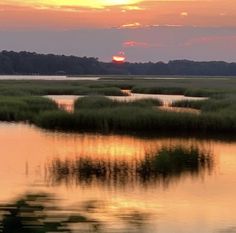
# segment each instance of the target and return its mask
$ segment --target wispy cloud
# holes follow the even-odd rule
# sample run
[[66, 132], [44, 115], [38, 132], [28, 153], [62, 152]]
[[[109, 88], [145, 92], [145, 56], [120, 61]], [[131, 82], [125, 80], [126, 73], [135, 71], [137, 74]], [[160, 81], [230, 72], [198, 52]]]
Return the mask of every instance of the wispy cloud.
[[164, 46], [163, 44], [159, 43], [142, 42], [139, 41], [129, 40], [131, 41], [127, 41], [123, 42], [123, 47], [126, 48], [136, 47], [145, 48], [160, 48]]
[[130, 23], [121, 25], [120, 29], [121, 28], [137, 28], [142, 27], [141, 23], [137, 22], [133, 22], [135, 23]]
[[133, 41], [127, 41], [123, 42], [123, 47], [148, 47], [149, 46], [147, 42], [143, 42]]
[[177, 25], [190, 26], [213, 27], [236, 27], [236, 0], [92, 0], [94, 1], [83, 0], [1, 0], [0, 3], [1, 18], [0, 23], [0, 29], [10, 27], [15, 24], [18, 27], [24, 28], [35, 27], [48, 27], [48, 25], [62, 29], [88, 27], [104, 28], [111, 27], [117, 27], [134, 28], [145, 27], [148, 25]]

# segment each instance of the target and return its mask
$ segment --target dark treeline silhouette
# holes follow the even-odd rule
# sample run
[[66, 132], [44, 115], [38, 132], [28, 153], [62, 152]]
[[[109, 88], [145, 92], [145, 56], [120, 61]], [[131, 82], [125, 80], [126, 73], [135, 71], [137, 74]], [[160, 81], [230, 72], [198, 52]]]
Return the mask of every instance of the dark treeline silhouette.
[[27, 75], [31, 74], [48, 75], [126, 75], [197, 75], [222, 76], [220, 75], [228, 76], [232, 76], [236, 75], [236, 63], [230, 63], [218, 61], [206, 62], [198, 62], [186, 60], [181, 60], [171, 61], [167, 63], [162, 62], [152, 63], [154, 62], [142, 63], [129, 63], [119, 64], [99, 62], [97, 58], [80, 57], [48, 54], [48, 55], [26, 52], [1, 51], [0, 54], [0, 74], [6, 74], [11, 75], [16, 74]]

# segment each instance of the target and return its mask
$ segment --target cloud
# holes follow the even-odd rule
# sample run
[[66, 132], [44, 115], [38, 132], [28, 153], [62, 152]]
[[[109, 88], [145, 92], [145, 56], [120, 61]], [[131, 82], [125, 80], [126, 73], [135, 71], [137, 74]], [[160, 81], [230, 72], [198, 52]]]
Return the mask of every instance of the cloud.
[[180, 15], [185, 17], [189, 15], [189, 13], [187, 12], [181, 12], [181, 14]]
[[123, 28], [138, 28], [142, 26], [139, 22], [135, 22], [133, 23], [124, 24], [120, 27]]
[[145, 9], [145, 8], [140, 6], [134, 5], [129, 5], [127, 6], [122, 6], [122, 9], [125, 11], [144, 11]]
[[142, 42], [131, 40], [129, 41], [127, 41], [123, 42], [123, 47], [126, 48], [134, 47], [145, 48], [159, 48], [164, 47], [164, 45], [160, 43], [156, 43]]
[[[141, 0], [92, 0], [94, 1], [83, 0], [0, 0], [0, 9], [1, 13], [0, 28], [48, 28], [50, 27], [63, 30], [68, 29], [74, 29], [90, 27], [91, 28], [134, 28], [147, 27], [144, 25], [174, 25], [206, 27], [236, 27], [236, 0]], [[21, 16], [19, 12], [23, 12]]]
[[123, 42], [123, 47], [145, 47], [143, 48], [148, 47], [149, 47], [148, 43], [144, 42], [132, 41], [127, 41]]

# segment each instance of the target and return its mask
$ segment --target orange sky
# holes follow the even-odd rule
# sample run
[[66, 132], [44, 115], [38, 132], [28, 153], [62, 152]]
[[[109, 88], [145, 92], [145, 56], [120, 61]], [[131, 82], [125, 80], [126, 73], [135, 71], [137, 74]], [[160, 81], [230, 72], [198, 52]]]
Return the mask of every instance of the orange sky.
[[236, 0], [90, 0], [0, 0], [0, 50], [29, 51], [41, 53], [50, 53], [70, 55], [96, 57], [103, 61], [111, 61], [112, 57], [120, 51], [125, 51], [127, 61], [134, 62], [155, 61], [166, 61], [178, 59], [203, 60], [222, 60], [231, 62], [236, 60]]
[[216, 27], [232, 27], [236, 26], [236, 0], [174, 0], [170, 1], [162, 0], [149, 0], [145, 1], [135, 0], [95, 0], [91, 1], [83, 0], [1, 0], [0, 5], [0, 29], [17, 28], [46, 28], [63, 29], [86, 28], [132, 27], [144, 27], [154, 25], [174, 25], [193, 26]]

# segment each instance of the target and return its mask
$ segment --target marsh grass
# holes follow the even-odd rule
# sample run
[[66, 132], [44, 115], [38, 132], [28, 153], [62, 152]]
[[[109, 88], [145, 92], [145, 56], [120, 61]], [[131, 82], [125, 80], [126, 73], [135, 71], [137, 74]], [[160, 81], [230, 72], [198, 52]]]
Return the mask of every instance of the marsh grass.
[[143, 99], [131, 101], [120, 101], [114, 100], [101, 96], [88, 96], [90, 97], [85, 97], [77, 99], [74, 106], [75, 108], [75, 110], [88, 109], [96, 109], [107, 108], [126, 107], [146, 107], [161, 106], [163, 105], [162, 101], [161, 101], [157, 99]]
[[56, 103], [46, 98], [40, 97], [31, 97], [33, 96], [25, 97], [17, 97], [7, 96], [3, 96], [1, 97], [0, 98], [0, 120], [3, 121], [28, 121], [32, 122], [37, 115], [44, 111], [55, 110], [59, 109], [58, 108]]
[[126, 95], [121, 90], [120, 85], [104, 84], [103, 83], [93, 86], [90, 82], [76, 81], [48, 81], [42, 80], [38, 81], [4, 81], [6, 80], [0, 82], [0, 92], [2, 96], [27, 96], [31, 95], [35, 96], [36, 95], [40, 96], [49, 95], [91, 95], [91, 94], [95, 95], [122, 96]]
[[178, 87], [161, 87], [155, 86], [151, 87], [139, 86], [135, 86], [137, 87], [133, 87], [132, 90], [133, 93], [152, 94], [162, 94], [169, 95], [184, 95], [185, 89], [186, 88]]
[[205, 105], [207, 100], [199, 101], [201, 100], [196, 101], [184, 100], [179, 100], [181, 101], [176, 101], [171, 104], [172, 107], [176, 107], [189, 108], [200, 110], [201, 110], [204, 105]]
[[147, 87], [143, 86], [137, 86], [132, 88], [132, 92], [134, 93], [151, 94], [155, 94], [174, 95], [182, 95], [190, 97], [210, 97], [221, 94], [223, 92], [219, 90], [207, 89], [188, 88], [184, 87], [172, 87], [150, 86]]
[[[162, 94], [178, 94], [190, 96], [202, 96], [211, 97], [213, 96], [231, 92], [232, 93], [236, 93], [236, 79], [231, 77], [226, 78], [222, 77], [215, 78], [203, 77], [186, 77], [182, 79], [184, 77], [177, 77], [178, 79], [167, 79], [169, 78], [173, 78], [173, 76], [167, 77], [169, 76], [145, 76], [139, 77], [139, 76], [131, 78], [128, 76], [122, 76], [121, 78], [114, 76], [115, 77], [106, 78], [96, 81], [82, 81], [77, 80], [69, 81], [39, 80], [2, 80], [0, 83], [0, 91], [1, 95], [50, 95], [83, 95], [94, 94], [119, 96], [124, 95], [120, 89], [129, 89], [137, 93]], [[150, 77], [154, 79], [145, 79]]]
[[[0, 121], [25, 121], [33, 123], [43, 128], [51, 130], [82, 132], [116, 133], [147, 134], [157, 135], [161, 133], [190, 133], [219, 134], [225, 133], [230, 134], [235, 134], [236, 130], [236, 110], [234, 102], [226, 104], [218, 104], [218, 102], [222, 103], [222, 100], [218, 100], [199, 102], [196, 108], [208, 109], [204, 110], [201, 114], [197, 115], [189, 113], [165, 112], [152, 107], [162, 103], [157, 100], [139, 100], [127, 103], [122, 103], [101, 97], [86, 97], [81, 99], [76, 102], [76, 109], [79, 108], [73, 113], [69, 113], [58, 109], [57, 105], [51, 100], [41, 97], [5, 97], [0, 97]], [[183, 106], [194, 107], [189, 102], [185, 102]]]
[[225, 96], [221, 97], [217, 96], [213, 98], [207, 100], [199, 101], [189, 101], [187, 100], [175, 102], [171, 105], [175, 107], [192, 108], [200, 110], [201, 110], [200, 119], [202, 119], [202, 124], [206, 125], [205, 126], [205, 129], [210, 131], [213, 130], [216, 132], [221, 130], [229, 132], [231, 128], [231, 133], [235, 132], [236, 126], [236, 95], [232, 95], [226, 94]]
[[[213, 79], [193, 78], [186, 80], [137, 80], [139, 79], [116, 81], [117, 80], [94, 81], [6, 81], [0, 81], [0, 93], [4, 95], [11, 93], [18, 94], [22, 96], [9, 97], [5, 96], [0, 98], [0, 120], [15, 121], [23, 120], [32, 122], [43, 128], [54, 130], [69, 131], [77, 131], [75, 132], [87, 131], [107, 133], [141, 133], [158, 135], [161, 133], [181, 133], [228, 134], [235, 135], [236, 129], [236, 100], [235, 96], [236, 90], [235, 86], [236, 82], [234, 78], [224, 79]], [[173, 94], [186, 94], [186, 91], [192, 91], [191, 95], [202, 95], [199, 90], [204, 92], [207, 96], [211, 96], [210, 100], [198, 101], [185, 101], [174, 103], [173, 106], [193, 108], [201, 110], [201, 114], [197, 115], [189, 113], [165, 112], [152, 107], [162, 104], [157, 100], [139, 100], [132, 102], [126, 102], [122, 103], [101, 97], [90, 96], [86, 98], [80, 99], [75, 103], [75, 113], [68, 113], [58, 110], [54, 102], [46, 103], [44, 99], [42, 104], [31, 101], [29, 96], [35, 94], [41, 95], [52, 94], [98, 94], [96, 90], [101, 94], [116, 90], [118, 95], [122, 92], [121, 87], [128, 87], [134, 90], [142, 92]], [[26, 95], [23, 99], [22, 95]]]
[[117, 107], [113, 108], [89, 109], [82, 109], [74, 113], [69, 113], [56, 111], [52, 112], [45, 112], [40, 114], [36, 122], [37, 125], [43, 128], [54, 130], [67, 131], [74, 131], [81, 132], [86, 131], [106, 133], [130, 133], [153, 134], [157, 135], [161, 133], [192, 133], [217, 134], [225, 133], [234, 134], [236, 131], [235, 115], [226, 114], [208, 113], [198, 115], [190, 113], [183, 113], [159, 111], [151, 108], [135, 107]]
[[236, 95], [229, 95], [222, 98], [212, 98], [207, 100], [199, 101], [193, 101], [187, 100], [177, 101], [172, 104], [173, 108], [174, 107], [192, 108], [200, 110], [203, 112], [210, 112], [221, 113], [225, 111], [231, 111], [233, 115], [234, 114], [236, 113]]

